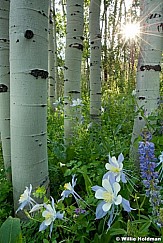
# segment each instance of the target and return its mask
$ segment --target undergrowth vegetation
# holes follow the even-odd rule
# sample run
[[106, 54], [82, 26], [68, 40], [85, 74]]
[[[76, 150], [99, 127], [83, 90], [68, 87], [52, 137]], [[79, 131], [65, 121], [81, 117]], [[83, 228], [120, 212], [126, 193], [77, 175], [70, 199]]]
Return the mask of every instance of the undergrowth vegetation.
[[[89, 116], [88, 100], [83, 96], [82, 114], [83, 118], [81, 123], [76, 128], [73, 139], [69, 147], [65, 149], [63, 135], [63, 106], [62, 102], [56, 106], [54, 112], [49, 109], [48, 114], [48, 150], [49, 166], [50, 188], [50, 194], [54, 199], [55, 204], [61, 197], [61, 192], [65, 189], [64, 185], [71, 181], [72, 175], [76, 175], [77, 181], [74, 189], [80, 196], [79, 205], [72, 195], [59, 202], [56, 206], [56, 210], [62, 212], [66, 212], [63, 220], [57, 219], [54, 224], [51, 238], [49, 238], [49, 229], [39, 232], [40, 218], [37, 212], [34, 220], [30, 220], [26, 222], [21, 222], [22, 236], [23, 243], [52, 242], [79, 242], [83, 243], [92, 242], [116, 242], [116, 236], [141, 237], [161, 237], [162, 233], [162, 228], [157, 225], [153, 217], [149, 199], [145, 194], [145, 190], [141, 181], [138, 169], [129, 158], [131, 135], [133, 127], [133, 121], [136, 114], [135, 109], [135, 104], [133, 96], [122, 94], [109, 94], [109, 96], [105, 95], [102, 105], [101, 125], [92, 125]], [[108, 155], [117, 157], [122, 153], [124, 157], [123, 166], [128, 173], [130, 178], [129, 182], [125, 184], [121, 183], [121, 196], [129, 200], [131, 208], [135, 209], [128, 213], [120, 206], [118, 212], [115, 213], [115, 218], [108, 230], [106, 217], [97, 220], [95, 214], [98, 201], [91, 188], [96, 185], [101, 185], [101, 181], [106, 171], [105, 166], [108, 161]], [[0, 166], [0, 225], [10, 216], [14, 216], [12, 201], [12, 187], [5, 179], [3, 164], [1, 155]], [[155, 145], [155, 156], [158, 157], [162, 151], [163, 142], [161, 116], [162, 118], [162, 108], [159, 109], [156, 123], [150, 122], [157, 117], [150, 116], [148, 124], [148, 129], [154, 131], [152, 141]], [[41, 188], [38, 197], [43, 197], [45, 203], [50, 203], [44, 194], [43, 188]], [[138, 143], [143, 138], [138, 138], [134, 145], [138, 147]], [[163, 217], [161, 211], [159, 217]], [[161, 196], [163, 195], [161, 190]]]

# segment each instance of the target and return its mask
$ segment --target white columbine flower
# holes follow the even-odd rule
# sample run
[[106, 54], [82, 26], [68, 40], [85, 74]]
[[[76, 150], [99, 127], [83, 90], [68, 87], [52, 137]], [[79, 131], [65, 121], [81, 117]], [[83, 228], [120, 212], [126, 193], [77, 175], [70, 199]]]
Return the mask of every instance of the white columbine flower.
[[161, 155], [159, 157], [160, 162], [162, 163], [163, 161], [163, 152], [161, 152]]
[[33, 206], [33, 208], [28, 212], [31, 213], [41, 210], [43, 208], [44, 204], [37, 204]]
[[59, 99], [54, 102], [53, 105], [56, 107], [61, 104], [61, 97], [59, 97]]
[[77, 179], [75, 179], [75, 175], [73, 175], [72, 178], [72, 183], [70, 183], [70, 182], [65, 184], [64, 186], [65, 190], [61, 193], [62, 198], [58, 201], [63, 200], [71, 194], [76, 198], [74, 199], [78, 199], [76, 197], [76, 193], [78, 195], [74, 190], [74, 188], [76, 184]]
[[117, 205], [121, 204], [122, 200], [122, 199], [121, 195], [118, 195], [118, 193], [120, 190], [120, 184], [118, 182], [114, 182], [112, 186], [111, 185], [109, 179], [106, 179], [102, 180], [102, 187], [96, 190], [95, 197], [98, 199], [103, 199], [103, 203], [104, 202], [101, 208], [105, 212], [109, 211], [112, 205], [113, 204]]
[[101, 106], [101, 113], [104, 113], [105, 109]]
[[135, 88], [132, 92], [132, 96], [136, 96], [136, 90]]
[[82, 105], [82, 100], [78, 98], [76, 99], [78, 100], [72, 100], [72, 104], [70, 106], [74, 107], [77, 106], [82, 106], [83, 104]]
[[109, 175], [108, 178], [102, 180], [102, 187], [98, 186], [97, 185], [92, 187], [92, 190], [95, 191], [95, 197], [98, 199], [102, 199], [102, 200], [98, 205], [96, 209], [96, 219], [98, 219], [102, 218], [109, 212], [110, 217], [109, 218], [108, 225], [110, 228], [110, 225], [113, 221], [115, 217], [114, 216], [114, 211], [116, 206], [120, 204], [122, 204], [123, 207], [125, 211], [129, 212], [132, 210], [133, 210], [130, 206], [130, 205], [129, 201], [121, 197], [123, 196], [119, 195], [118, 194], [121, 188], [119, 183], [115, 181], [112, 183], [110, 180]]
[[124, 172], [123, 171], [123, 163], [122, 163], [124, 159], [124, 157], [122, 153], [118, 156], [118, 161], [115, 156], [111, 157], [109, 154], [109, 163], [105, 163], [107, 164], [105, 166], [108, 171], [104, 176], [103, 179], [105, 179], [109, 176], [110, 178], [114, 177], [117, 182], [120, 182], [121, 179], [123, 183], [126, 183], [127, 182], [125, 176]]
[[44, 206], [46, 210], [42, 212], [42, 215], [45, 219], [42, 223], [39, 228], [39, 231], [45, 230], [49, 225], [50, 227], [50, 232], [49, 236], [51, 237], [52, 230], [53, 228], [53, 224], [54, 220], [58, 218], [59, 219], [63, 219], [63, 214], [59, 213], [61, 212], [56, 212], [54, 204], [54, 200], [51, 196], [52, 201], [52, 205], [48, 204], [44, 204]]
[[37, 202], [33, 201], [35, 200], [31, 198], [32, 187], [31, 183], [29, 189], [27, 186], [23, 194], [22, 193], [19, 199], [19, 203], [20, 205], [16, 211], [16, 214], [19, 210], [23, 210], [23, 209], [26, 205], [31, 206], [35, 206], [33, 205]]
[[157, 163], [157, 167], [159, 167], [158, 171], [159, 173], [159, 178], [161, 182], [163, 179], [163, 151], [162, 151], [159, 157], [158, 157], [160, 161]]

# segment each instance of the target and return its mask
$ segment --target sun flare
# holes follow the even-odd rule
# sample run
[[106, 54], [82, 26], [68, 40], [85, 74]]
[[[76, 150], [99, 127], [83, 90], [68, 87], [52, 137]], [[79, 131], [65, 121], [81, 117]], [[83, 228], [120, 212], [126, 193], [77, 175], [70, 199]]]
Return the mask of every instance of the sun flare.
[[126, 40], [133, 39], [134, 39], [139, 36], [140, 32], [140, 24], [138, 23], [127, 23], [123, 26], [122, 30], [122, 34]]

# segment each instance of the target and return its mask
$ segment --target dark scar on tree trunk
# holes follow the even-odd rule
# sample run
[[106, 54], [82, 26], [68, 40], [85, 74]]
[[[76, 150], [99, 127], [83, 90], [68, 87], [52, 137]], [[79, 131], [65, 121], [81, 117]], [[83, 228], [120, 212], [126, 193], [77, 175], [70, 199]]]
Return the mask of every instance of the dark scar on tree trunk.
[[161, 24], [157, 26], [158, 32], [159, 32], [163, 31], [163, 23], [161, 23]]
[[4, 38], [0, 38], [0, 41], [7, 42], [8, 42], [8, 40]]
[[152, 70], [157, 71], [161, 71], [161, 66], [159, 65], [145, 65], [140, 67], [140, 71], [143, 71], [148, 70], [146, 71]]
[[81, 92], [77, 91], [69, 91], [69, 93], [73, 93], [77, 94]]
[[7, 92], [8, 88], [6, 85], [2, 84], [0, 84], [0, 93], [5, 92]]
[[48, 72], [44, 70], [35, 69], [30, 71], [32, 72], [30, 74], [35, 77], [38, 78], [39, 76], [43, 79], [46, 79], [48, 76]]
[[149, 19], [155, 18], [159, 17], [157, 18], [161, 17], [161, 14], [160, 14], [154, 13], [156, 14], [151, 14], [149, 17]]
[[74, 44], [70, 44], [69, 47], [76, 48], [82, 51], [83, 51], [83, 45], [78, 43], [72, 43]]
[[24, 34], [24, 37], [28, 39], [29, 39], [33, 38], [34, 34], [32, 30], [26, 30]]
[[137, 99], [141, 100], [145, 100], [145, 97], [143, 96], [141, 96]]

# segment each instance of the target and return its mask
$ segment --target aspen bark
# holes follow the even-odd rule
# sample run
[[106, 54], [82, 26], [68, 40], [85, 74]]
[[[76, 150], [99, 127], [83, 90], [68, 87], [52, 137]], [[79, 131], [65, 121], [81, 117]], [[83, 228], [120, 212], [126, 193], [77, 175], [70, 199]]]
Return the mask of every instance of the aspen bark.
[[90, 20], [89, 24], [90, 40], [90, 113], [91, 119], [97, 122], [98, 122], [100, 117], [101, 111], [101, 43], [100, 22], [100, 10], [101, 0], [91, 0], [90, 7], [90, 12], [89, 16]]
[[159, 105], [160, 93], [159, 95], [160, 87], [160, 79], [161, 63], [161, 59], [163, 47], [162, 35], [163, 31], [163, 4], [161, 0], [149, 1], [151, 0], [144, 0], [142, 7], [142, 14], [143, 12], [142, 20], [144, 19], [143, 23], [141, 47], [140, 52], [137, 71], [136, 99], [137, 100], [138, 108], [143, 108], [144, 115], [140, 114], [135, 118], [134, 123], [132, 138], [131, 154], [134, 161], [137, 163], [137, 151], [134, 146], [134, 142], [136, 138], [140, 135], [142, 130], [146, 124], [144, 117], [148, 118], [149, 115], [153, 112], [155, 112]]
[[81, 65], [83, 46], [83, 0], [67, 0], [67, 17], [66, 40], [65, 62], [64, 73], [64, 131], [65, 143], [69, 144], [68, 143], [72, 137], [74, 128], [79, 121], [80, 123], [81, 113], [81, 108], [76, 106], [75, 108], [71, 106], [73, 100], [81, 99]]
[[0, 131], [2, 143], [2, 150], [5, 170], [7, 179], [11, 182], [11, 158], [10, 137], [10, 80], [9, 53], [9, 11], [10, 1], [3, 0], [1, 1], [0, 12]]
[[48, 69], [49, 77], [48, 75], [49, 87], [49, 102], [52, 108], [54, 101], [55, 103], [55, 76], [54, 59], [54, 49], [53, 32], [53, 15], [51, 7], [51, 5], [50, 3], [49, 10], [49, 20], [48, 37]]
[[56, 29], [56, 22], [55, 7], [55, 1], [53, 1], [53, 34], [54, 50], [54, 71], [55, 87], [55, 100], [58, 100], [60, 92], [59, 93], [60, 89], [60, 85], [58, 71], [58, 67], [57, 52], [57, 44]]
[[46, 122], [47, 112], [47, 99], [48, 55], [48, 43], [47, 39], [48, 25], [48, 1], [46, 0], [38, 1], [40, 0], [11, 0], [10, 21], [10, 66], [11, 94], [10, 98], [11, 108], [11, 154], [12, 174], [14, 205], [15, 209], [17, 209], [18, 200], [25, 187], [32, 184], [33, 188], [43, 185], [46, 189], [48, 186], [48, 173], [47, 150], [47, 126]]
[[107, 15], [108, 7], [106, 1], [107, 0], [104, 0], [104, 20], [105, 24], [104, 33], [104, 48], [103, 46], [104, 50], [104, 61], [103, 59], [104, 63], [103, 67], [104, 71], [104, 81], [107, 85], [108, 77], [108, 50], [107, 46], [108, 32], [108, 13]]

